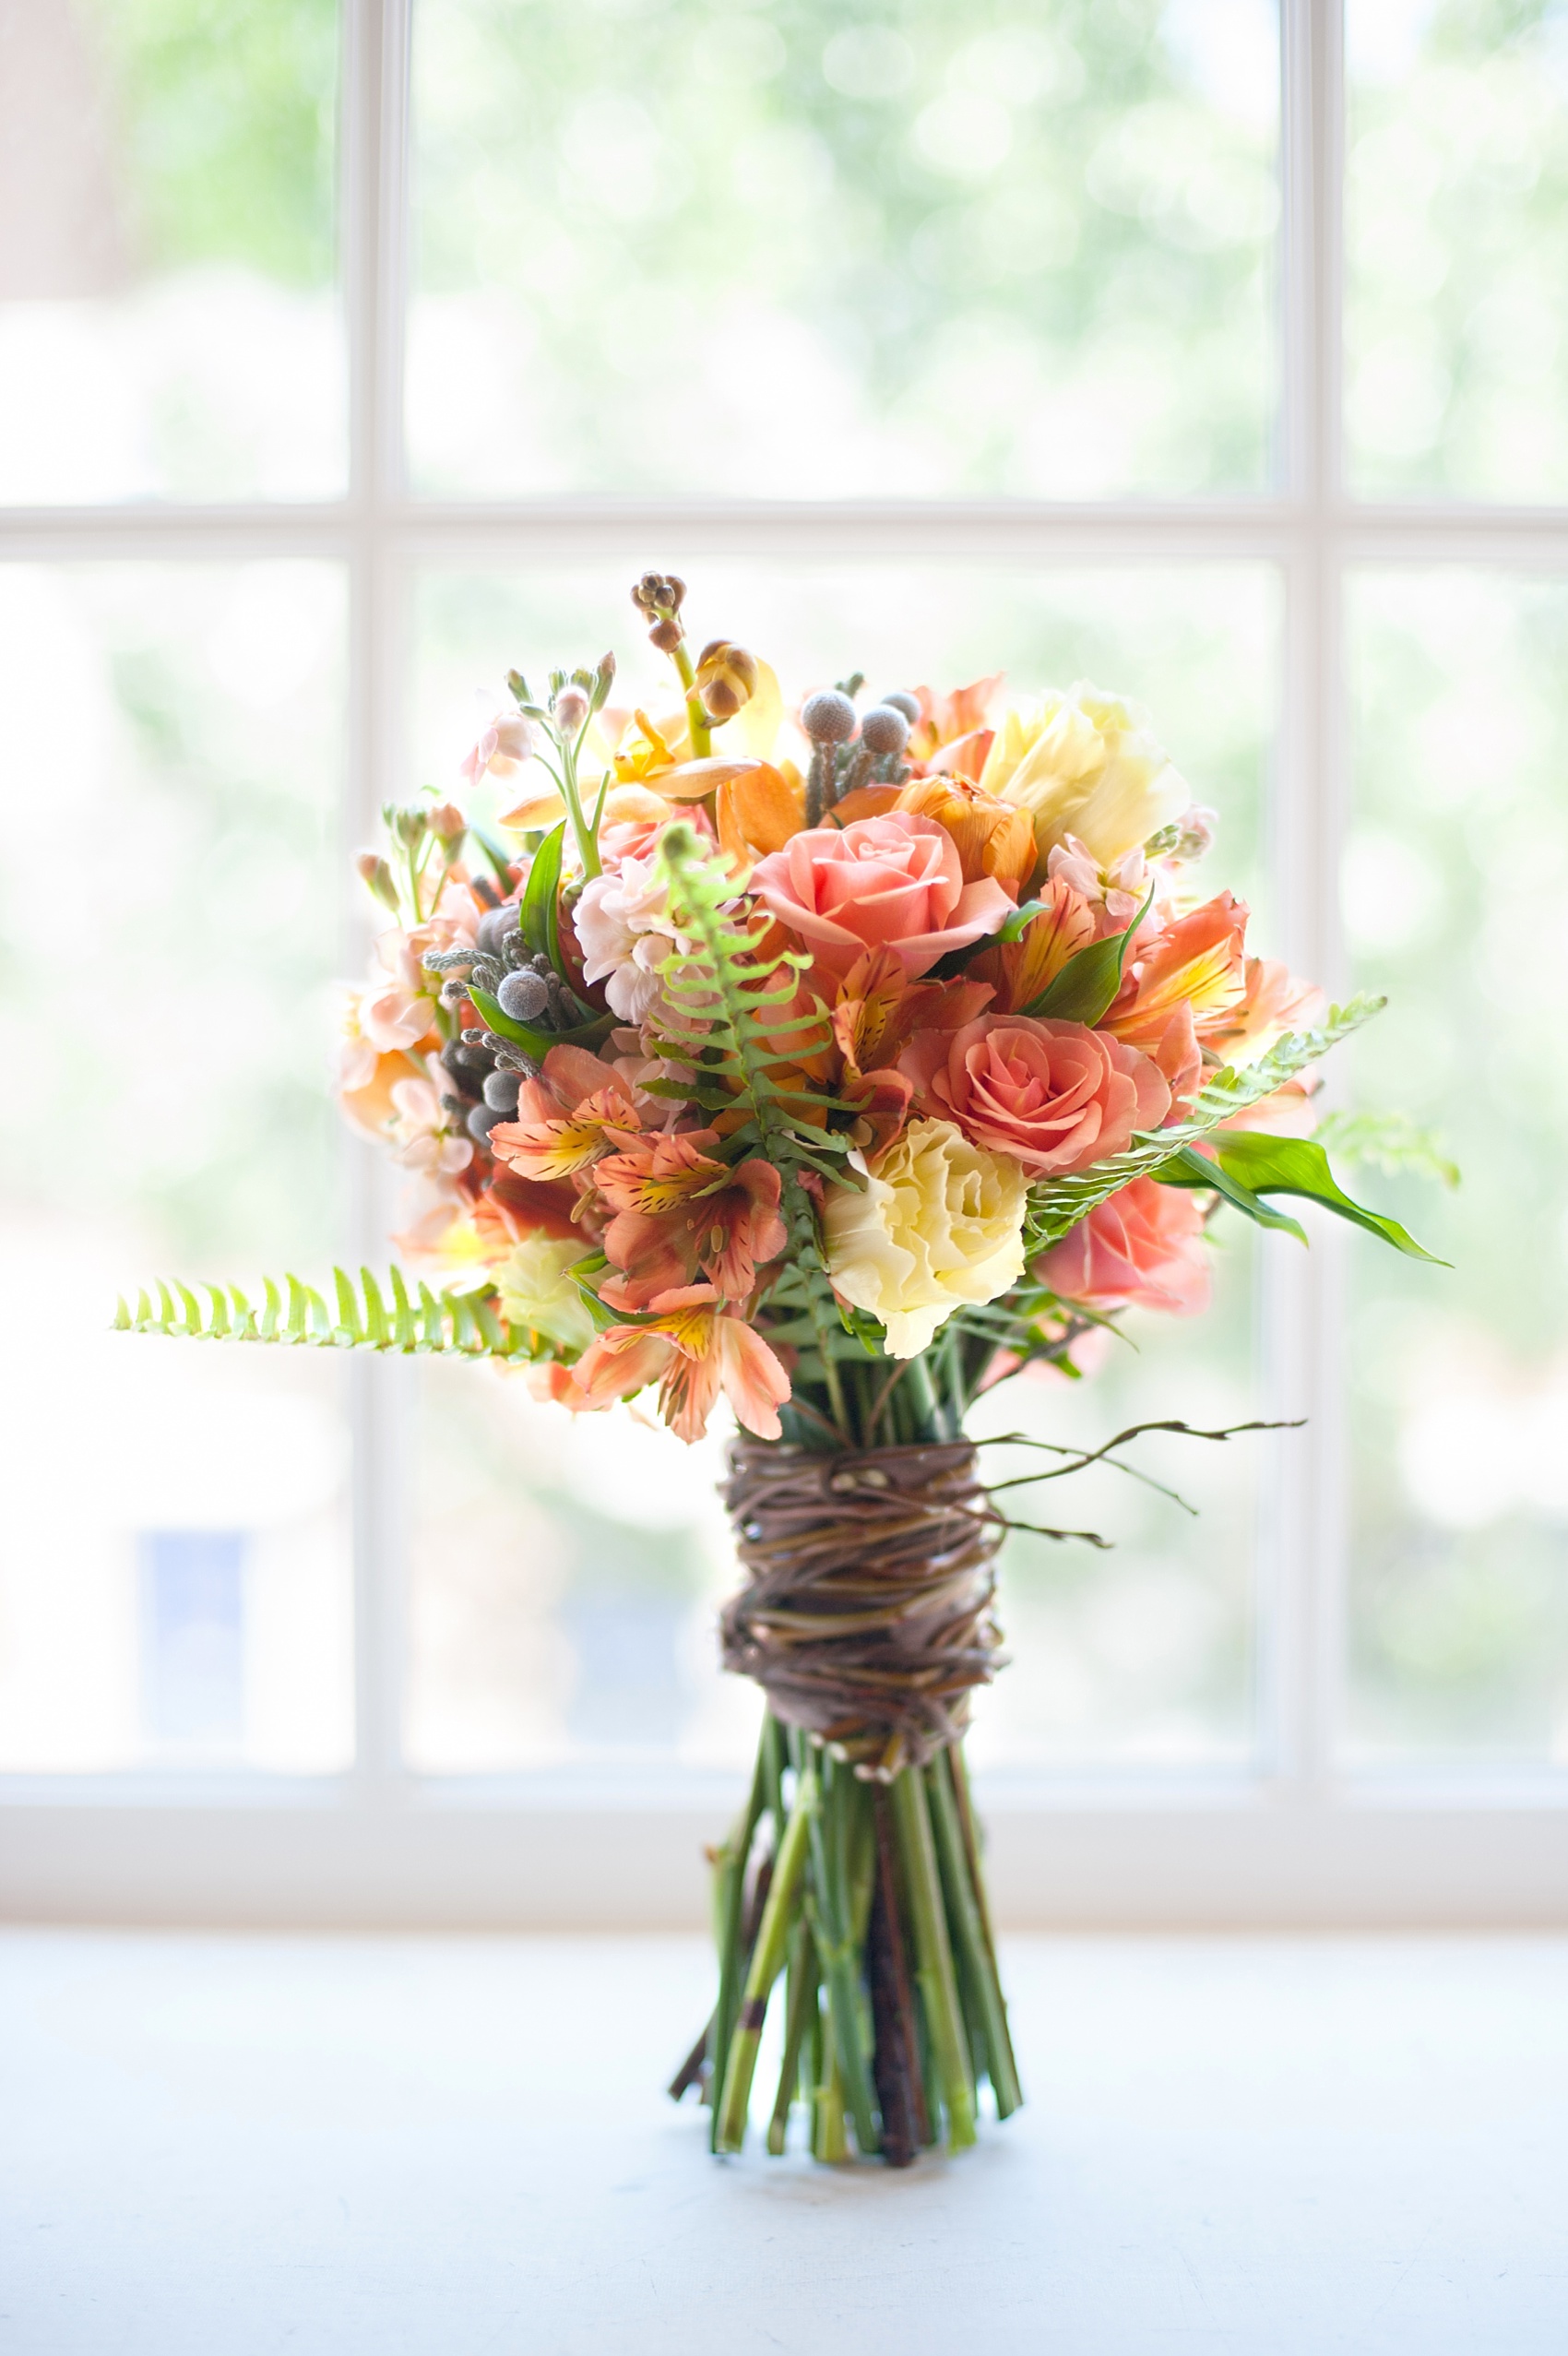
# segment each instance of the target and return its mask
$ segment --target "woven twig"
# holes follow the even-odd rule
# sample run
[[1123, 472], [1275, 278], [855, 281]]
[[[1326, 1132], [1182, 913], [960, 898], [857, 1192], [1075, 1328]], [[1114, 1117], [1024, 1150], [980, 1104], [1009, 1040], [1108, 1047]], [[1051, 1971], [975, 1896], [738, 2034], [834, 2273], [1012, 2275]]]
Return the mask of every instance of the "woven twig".
[[975, 1474], [976, 1452], [968, 1442], [828, 1453], [742, 1439], [732, 1444], [725, 1495], [748, 1582], [726, 1605], [720, 1622], [723, 1666], [760, 1683], [777, 1717], [816, 1733], [867, 1779], [885, 1781], [960, 1739], [968, 1723], [971, 1691], [996, 1673], [1001, 1638], [992, 1613], [994, 1557], [1005, 1530]]

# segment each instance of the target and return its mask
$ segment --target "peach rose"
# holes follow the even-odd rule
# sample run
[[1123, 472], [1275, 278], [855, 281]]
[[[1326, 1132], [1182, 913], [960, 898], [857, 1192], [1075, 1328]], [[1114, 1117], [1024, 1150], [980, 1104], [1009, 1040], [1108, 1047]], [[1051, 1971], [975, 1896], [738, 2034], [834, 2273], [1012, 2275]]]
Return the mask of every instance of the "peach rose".
[[1139, 1176], [1095, 1208], [1034, 1265], [1035, 1276], [1059, 1296], [1104, 1313], [1134, 1305], [1182, 1315], [1200, 1313], [1209, 1304], [1210, 1271], [1201, 1249], [1203, 1218], [1193, 1194]]
[[900, 1059], [900, 1068], [914, 1081], [923, 1110], [952, 1120], [967, 1136], [993, 1152], [1008, 1154], [1037, 1173], [1075, 1172], [1126, 1148], [1134, 1131], [1158, 1127], [1170, 1111], [1170, 1092], [1156, 1065], [1142, 1053], [1075, 1021], [986, 1014], [954, 1033], [918, 1032]]
[[865, 950], [886, 946], [895, 953], [910, 979], [927, 972], [944, 955], [997, 930], [1013, 910], [1013, 901], [992, 876], [965, 884], [957, 848], [945, 829], [930, 818], [897, 810], [837, 827], [806, 829], [757, 863], [749, 886], [776, 918], [802, 940], [822, 970], [841, 976]]

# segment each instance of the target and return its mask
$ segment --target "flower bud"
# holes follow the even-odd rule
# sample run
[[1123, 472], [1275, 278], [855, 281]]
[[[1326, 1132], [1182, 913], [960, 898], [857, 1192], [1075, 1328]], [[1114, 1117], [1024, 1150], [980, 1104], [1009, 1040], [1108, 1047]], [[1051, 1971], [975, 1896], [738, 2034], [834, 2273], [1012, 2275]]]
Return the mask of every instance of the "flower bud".
[[467, 830], [467, 822], [463, 813], [456, 804], [449, 802], [434, 805], [428, 813], [428, 821], [432, 830], [448, 852], [453, 851], [461, 841]]
[[588, 718], [590, 707], [588, 695], [580, 685], [571, 684], [563, 687], [555, 696], [552, 705], [552, 714], [559, 729], [564, 736], [575, 736]]
[[720, 723], [732, 718], [752, 699], [759, 673], [756, 659], [745, 648], [726, 640], [714, 640], [704, 648], [696, 665], [695, 680], [710, 719]]
[[813, 744], [836, 744], [848, 741], [854, 732], [857, 720], [855, 707], [847, 696], [835, 689], [821, 690], [807, 698], [801, 710], [801, 724]]
[[659, 575], [653, 571], [644, 575], [632, 592], [634, 601], [643, 612], [655, 616], [678, 613], [685, 594], [685, 583], [678, 577]]
[[683, 629], [677, 619], [670, 618], [656, 622], [647, 634], [651, 642], [661, 653], [672, 654], [681, 644], [684, 636]]
[[414, 804], [394, 811], [391, 821], [392, 831], [400, 843], [410, 849], [418, 846], [427, 831], [428, 820], [426, 810], [422, 805]]
[[366, 850], [359, 853], [355, 861], [356, 871], [372, 893], [396, 914], [399, 912], [398, 889], [391, 869], [386, 859], [373, 851]]

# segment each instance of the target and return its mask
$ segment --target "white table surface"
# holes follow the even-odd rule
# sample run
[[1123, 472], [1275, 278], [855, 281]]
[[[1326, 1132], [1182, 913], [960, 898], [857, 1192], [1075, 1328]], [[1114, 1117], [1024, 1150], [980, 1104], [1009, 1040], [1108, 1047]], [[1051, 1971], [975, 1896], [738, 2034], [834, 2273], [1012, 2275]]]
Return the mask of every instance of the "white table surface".
[[1568, 1939], [1014, 1939], [1005, 1961], [1029, 2108], [956, 2162], [927, 2159], [910, 2172], [707, 2156], [700, 2116], [659, 2091], [707, 2003], [707, 1956], [693, 1940], [338, 1937], [10, 1931], [0, 1936], [0, 2350], [6, 2356], [1436, 2356], [1568, 2351]]

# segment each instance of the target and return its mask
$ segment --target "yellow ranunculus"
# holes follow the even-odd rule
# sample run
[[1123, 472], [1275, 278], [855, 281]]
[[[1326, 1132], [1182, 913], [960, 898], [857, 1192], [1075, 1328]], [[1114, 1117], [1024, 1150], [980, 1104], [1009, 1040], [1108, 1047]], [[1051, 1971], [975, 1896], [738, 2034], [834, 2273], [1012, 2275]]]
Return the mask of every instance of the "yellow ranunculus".
[[584, 1245], [576, 1239], [560, 1240], [534, 1234], [517, 1243], [497, 1273], [496, 1283], [504, 1313], [510, 1326], [526, 1327], [569, 1353], [582, 1352], [595, 1338], [596, 1326], [569, 1271], [586, 1256]]
[[960, 1304], [988, 1303], [1007, 1290], [1024, 1271], [1022, 1232], [1028, 1182], [1020, 1162], [977, 1148], [946, 1120], [919, 1119], [910, 1123], [870, 1174], [864, 1191], [831, 1188], [823, 1212], [828, 1272], [842, 1298], [879, 1318], [886, 1328], [886, 1354], [909, 1359], [929, 1347], [941, 1325]]
[[980, 781], [983, 791], [1029, 812], [1040, 860], [1069, 834], [1082, 842], [1100, 867], [1109, 868], [1178, 816], [1191, 801], [1190, 790], [1134, 708], [1080, 681], [1066, 695], [1049, 691], [1038, 704], [1009, 711], [993, 743]]

